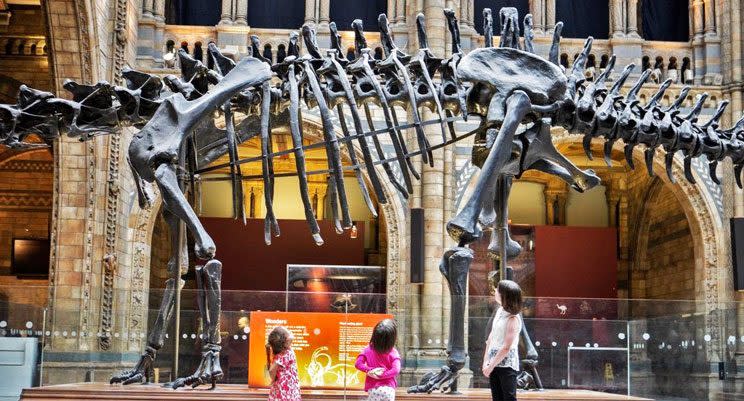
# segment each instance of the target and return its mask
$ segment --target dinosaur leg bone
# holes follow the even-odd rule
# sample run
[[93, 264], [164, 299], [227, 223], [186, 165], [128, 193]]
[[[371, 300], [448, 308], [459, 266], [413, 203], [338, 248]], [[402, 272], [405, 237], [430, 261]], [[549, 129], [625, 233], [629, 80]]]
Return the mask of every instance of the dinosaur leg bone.
[[210, 383], [213, 389], [216, 383], [223, 375], [219, 359], [221, 347], [219, 330], [220, 326], [221, 298], [221, 277], [222, 265], [218, 260], [212, 259], [203, 266], [196, 266], [196, 278], [198, 290], [197, 298], [202, 319], [202, 335], [203, 341], [201, 362], [195, 373], [190, 376], [178, 379], [171, 385], [173, 389], [188, 385], [195, 387], [199, 385]]
[[186, 198], [180, 189], [176, 172], [176, 166], [172, 164], [164, 163], [155, 168], [154, 176], [163, 198], [164, 203], [164, 207], [184, 222], [195, 239], [195, 253], [199, 258], [207, 260], [213, 258], [216, 251], [216, 247], [212, 239], [205, 230], [194, 211], [188, 203]]
[[510, 236], [508, 225], [508, 200], [512, 185], [513, 176], [509, 175], [502, 175], [497, 178], [492, 200], [496, 215], [493, 224], [493, 229], [491, 233], [491, 239], [488, 248], [489, 255], [493, 258], [502, 258], [502, 244], [506, 244], [506, 258], [512, 258], [517, 256], [521, 251], [521, 247], [518, 242], [514, 241]]
[[456, 247], [445, 251], [440, 266], [440, 271], [447, 281], [451, 297], [450, 298], [451, 306], [447, 365], [443, 366], [438, 373], [430, 373], [424, 376], [419, 384], [409, 387], [408, 393], [430, 393], [436, 390], [457, 392], [457, 381], [460, 371], [465, 365], [467, 357], [464, 338], [465, 312], [466, 305], [468, 273], [474, 257], [473, 251], [465, 247]]
[[519, 125], [523, 118], [531, 110], [531, 104], [527, 94], [521, 91], [516, 91], [506, 100], [506, 113], [505, 118], [493, 145], [484, 163], [473, 194], [467, 201], [464, 207], [447, 225], [447, 231], [454, 240], [461, 244], [468, 243], [480, 237], [481, 234], [477, 226], [477, 221], [483, 200], [488, 188], [493, 185], [493, 181], [499, 176], [503, 168], [509, 160], [512, 154], [512, 142]]
[[[557, 150], [552, 142], [550, 131], [550, 125], [549, 120], [544, 120], [536, 128], [538, 133], [533, 140], [531, 140], [527, 148], [524, 163], [524, 167], [530, 167], [536, 163], [544, 166], [546, 163], [538, 163], [542, 161], [553, 164], [565, 170], [569, 175], [557, 174], [569, 184], [577, 190], [583, 192], [594, 187], [600, 183], [600, 180], [592, 170], [581, 170], [572, 162], [564, 156]], [[545, 172], [553, 173], [550, 170]]]
[[[122, 372], [109, 379], [111, 384], [117, 383], [128, 384], [145, 382], [149, 381], [151, 371], [158, 351], [163, 347], [168, 327], [173, 317], [175, 306], [176, 281], [173, 277], [166, 281], [166, 285], [158, 314], [149, 334], [145, 352], [133, 369]], [[182, 252], [182, 260], [186, 260], [186, 248], [179, 245], [178, 234], [178, 218], [166, 209], [163, 212], [163, 216], [170, 229], [170, 233], [172, 256], [167, 264], [169, 276], [174, 277], [178, 274], [182, 274], [186, 271], [175, 272], [179, 268], [177, 260], [177, 252]], [[184, 281], [179, 280], [179, 285], [183, 287]]]

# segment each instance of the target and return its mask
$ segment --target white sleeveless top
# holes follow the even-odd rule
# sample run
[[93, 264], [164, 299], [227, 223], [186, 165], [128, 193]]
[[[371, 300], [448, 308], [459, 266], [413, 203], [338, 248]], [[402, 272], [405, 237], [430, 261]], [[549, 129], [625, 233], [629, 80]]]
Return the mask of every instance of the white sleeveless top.
[[[506, 311], [500, 306], [494, 318], [490, 336], [490, 346], [488, 350], [488, 359], [489, 361], [496, 356], [499, 350], [503, 347], [509, 318], [513, 315]], [[509, 367], [516, 371], [520, 371], [520, 366], [518, 353], [519, 337], [518, 333], [507, 354], [502, 361], [500, 361], [495, 367]], [[517, 333], [521, 332], [522, 324], [521, 316], [517, 315], [518, 327]]]

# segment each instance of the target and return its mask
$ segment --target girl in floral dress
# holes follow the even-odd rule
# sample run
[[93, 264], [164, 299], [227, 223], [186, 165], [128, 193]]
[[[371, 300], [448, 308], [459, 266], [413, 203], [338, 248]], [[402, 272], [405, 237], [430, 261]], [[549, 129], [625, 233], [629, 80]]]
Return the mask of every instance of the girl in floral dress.
[[267, 365], [272, 382], [268, 400], [271, 401], [301, 401], [300, 390], [296, 357], [291, 347], [292, 342], [294, 337], [291, 332], [282, 326], [278, 326], [269, 334], [268, 341], [266, 345], [267, 357]]

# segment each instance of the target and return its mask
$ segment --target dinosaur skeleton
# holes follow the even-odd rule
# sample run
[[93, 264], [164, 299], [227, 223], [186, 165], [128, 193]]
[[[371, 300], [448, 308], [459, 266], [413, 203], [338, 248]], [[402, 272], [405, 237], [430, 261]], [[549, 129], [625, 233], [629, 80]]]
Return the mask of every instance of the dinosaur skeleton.
[[[557, 23], [548, 60], [533, 53], [532, 16], [524, 18], [525, 38], [520, 40], [518, 15], [514, 7], [500, 10], [501, 31], [499, 47], [493, 47], [491, 11], [484, 9], [485, 47], [464, 54], [460, 46], [458, 23], [452, 10], [444, 10], [452, 40], [452, 57], [442, 60], [429, 51], [422, 14], [417, 19], [419, 50], [410, 56], [394, 44], [385, 14], [378, 19], [385, 59], [374, 60], [365, 40], [361, 20], [354, 21], [356, 60], [345, 59], [336, 25], [331, 23], [331, 48], [321, 55], [312, 27], [304, 26], [301, 31], [307, 55], [300, 55], [298, 33], [291, 33], [287, 58], [274, 65], [260, 55], [258, 37], [251, 37], [252, 54], [236, 63], [210, 44], [207, 52], [216, 65], [212, 71], [181, 50], [179, 56], [182, 77], [153, 75], [127, 69], [123, 73], [127, 86], [115, 86], [103, 81], [91, 86], [67, 81], [63, 86], [73, 94], [70, 101], [22, 85], [16, 105], [0, 105], [0, 143], [13, 148], [48, 146], [63, 132], [85, 141], [100, 133], [118, 133], [123, 125], [137, 128], [129, 148], [128, 159], [136, 184], [140, 207], [150, 207], [150, 183], [158, 186], [164, 202], [163, 215], [171, 231], [172, 254], [168, 264], [170, 275], [160, 309], [141, 358], [134, 368], [112, 377], [111, 384], [149, 381], [153, 362], [164, 341], [187, 256], [181, 228], [184, 224], [195, 240], [195, 255], [206, 262], [196, 268], [204, 341], [202, 362], [194, 374], [174, 381], [171, 386], [214, 384], [223, 374], [219, 363], [220, 341], [219, 331], [221, 262], [214, 259], [216, 248], [184, 194], [199, 185], [195, 175], [229, 167], [235, 217], [245, 219], [241, 179], [262, 178], [266, 208], [264, 235], [267, 245], [280, 231], [273, 209], [274, 157], [294, 153], [305, 216], [315, 243], [323, 243], [309, 196], [307, 178], [310, 173], [328, 175], [331, 210], [337, 233], [352, 227], [342, 172], [352, 169], [370, 212], [375, 215], [372, 197], [361, 172], [366, 170], [373, 195], [381, 203], [388, 201], [379, 175], [383, 174], [404, 198], [413, 192], [412, 181], [421, 177], [411, 159], [415, 157], [433, 165], [432, 151], [475, 134], [472, 160], [481, 170], [474, 190], [459, 213], [447, 225], [447, 232], [459, 245], [445, 252], [440, 269], [449, 284], [452, 301], [447, 366], [427, 376], [409, 392], [456, 391], [458, 372], [465, 366], [464, 315], [467, 277], [473, 254], [467, 245], [482, 236], [481, 227], [494, 227], [489, 252], [499, 259], [504, 272], [507, 259], [520, 253], [519, 245], [508, 237], [506, 204], [513, 179], [531, 168], [558, 176], [580, 192], [600, 183], [593, 171], [580, 169], [559, 153], [551, 142], [550, 129], [553, 125], [584, 135], [583, 146], [590, 159], [592, 139], [604, 139], [604, 156], [609, 164], [613, 144], [622, 139], [628, 164], [633, 167], [632, 150], [642, 143], [649, 174], [657, 149], [663, 149], [667, 175], [674, 182], [671, 166], [676, 153], [682, 153], [685, 179], [694, 182], [690, 160], [705, 155], [710, 165], [710, 175], [717, 184], [716, 165], [727, 157], [732, 159], [739, 187], [744, 160], [744, 118], [728, 129], [720, 129], [719, 122], [727, 103], [723, 102], [708, 123], [698, 124], [705, 94], [686, 115], [679, 110], [690, 90], [686, 87], [668, 108], [659, 104], [671, 81], [666, 81], [644, 106], [637, 95], [651, 73], [644, 71], [626, 95], [619, 93], [634, 67], [628, 65], [609, 90], [605, 85], [616, 63], [613, 55], [605, 71], [592, 81], [586, 83], [584, 71], [592, 43], [590, 37], [570, 70], [563, 70], [558, 59], [562, 23]], [[300, 116], [301, 100], [321, 114], [323, 141], [304, 146]], [[305, 150], [321, 147], [327, 152], [328, 170], [307, 172], [305, 165]], [[273, 153], [271, 128], [289, 125], [293, 148]], [[541, 386], [535, 368], [537, 354], [524, 330], [528, 353], [522, 365], [531, 372], [519, 380]], [[258, 136], [262, 156], [239, 160], [236, 144]], [[474, 116], [481, 117], [480, 128], [458, 137], [453, 123]], [[239, 164], [261, 163], [261, 177], [242, 177]], [[385, 127], [376, 130], [371, 121], [370, 102], [381, 108]], [[432, 145], [423, 128], [428, 125], [440, 126], [442, 142]], [[409, 149], [403, 135], [405, 130], [414, 130], [417, 150]], [[394, 157], [383, 153], [379, 136], [385, 136], [393, 146]], [[335, 109], [343, 136], [336, 135], [331, 117]], [[225, 153], [230, 163], [204, 168]], [[402, 108], [411, 119], [402, 125], [396, 108]], [[343, 166], [340, 148], [346, 148], [351, 166]], [[216, 128], [217, 112], [225, 117], [225, 129]], [[422, 121], [423, 107], [435, 114], [432, 120]], [[363, 110], [368, 126], [361, 123]], [[350, 114], [353, 131], [345, 118]], [[43, 142], [29, 140], [31, 134]]]

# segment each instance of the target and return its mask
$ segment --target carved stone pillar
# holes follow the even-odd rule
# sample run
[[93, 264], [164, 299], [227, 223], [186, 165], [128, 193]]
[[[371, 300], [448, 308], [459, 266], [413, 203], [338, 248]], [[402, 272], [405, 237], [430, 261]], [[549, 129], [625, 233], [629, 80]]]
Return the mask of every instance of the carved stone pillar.
[[395, 13], [396, 17], [395, 20], [396, 24], [405, 24], [406, 22], [406, 5], [405, 1], [401, 0], [397, 0], [396, 2]]
[[142, 0], [142, 16], [138, 21], [138, 34], [137, 59], [140, 64], [150, 67], [154, 66], [154, 61], [156, 57], [156, 52], [160, 54], [158, 58], [162, 59], [160, 48], [162, 40], [158, 41], [156, 37], [156, 23], [157, 23], [154, 0]]
[[233, 23], [233, 2], [236, 0], [222, 0], [221, 5], [221, 19], [219, 24], [223, 25], [228, 24], [228, 25]]
[[714, 0], [703, 0], [704, 4], [704, 32], [707, 34], [715, 34], [717, 31], [715, 19], [714, 4]]
[[566, 225], [566, 207], [568, 195], [568, 187], [562, 182], [555, 180], [548, 183], [544, 191], [544, 195], [546, 204], [546, 225]]
[[310, 197], [314, 212], [317, 219], [323, 219], [325, 214], [325, 200], [327, 192], [328, 186], [327, 182], [310, 182], [309, 185], [309, 189]]
[[320, 0], [319, 9], [319, 23], [322, 24], [329, 24], [330, 20], [329, 16], [330, 8], [330, 0]]
[[638, 0], [628, 0], [627, 7], [627, 19], [628, 23], [627, 34], [629, 37], [636, 38], [640, 38], [638, 31]]
[[397, 4], [397, 0], [388, 0], [387, 3], [387, 9], [386, 13], [388, 17], [390, 23], [393, 24], [397, 22], [397, 12], [396, 8]]
[[722, 55], [721, 48], [721, 40], [717, 29], [716, 18], [714, 7], [714, 0], [704, 0], [704, 32], [703, 39], [705, 55], [705, 74], [702, 79], [703, 83], [707, 85], [721, 85], [723, 82], [722, 76], [721, 59]]
[[533, 17], [533, 27], [536, 34], [542, 33], [545, 28], [544, 12], [545, 8], [545, 0], [531, 0], [529, 4], [530, 8], [530, 12]]
[[474, 0], [467, 0], [468, 8], [468, 23], [471, 28], [474, 28], [475, 14]]
[[248, 0], [237, 0], [237, 7], [235, 13], [235, 21], [236, 25], [247, 25], [247, 20]]
[[305, 23], [313, 24], [317, 22], [316, 5], [316, 0], [305, 0]]
[[142, 3], [142, 17], [150, 17], [154, 15], [154, 7], [153, 0], [143, 0]]
[[545, 19], [544, 28], [546, 32], [552, 33], [556, 23], [556, 0], [545, 0]]
[[624, 0], [610, 0], [610, 30], [611, 28], [610, 37], [621, 37], [625, 36], [626, 7], [626, 4]]

